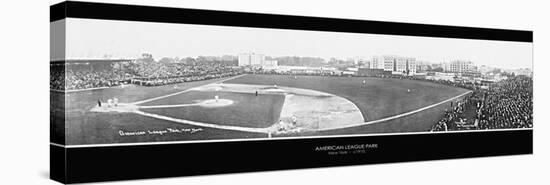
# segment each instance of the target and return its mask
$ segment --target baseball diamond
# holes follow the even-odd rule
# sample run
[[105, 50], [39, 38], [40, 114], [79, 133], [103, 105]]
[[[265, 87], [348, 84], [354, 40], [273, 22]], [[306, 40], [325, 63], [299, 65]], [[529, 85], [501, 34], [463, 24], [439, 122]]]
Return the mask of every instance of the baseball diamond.
[[[447, 102], [458, 99], [472, 91], [466, 89], [430, 82], [404, 79], [364, 77], [300, 76], [244, 74], [237, 76], [194, 82], [181, 83], [176, 86], [165, 86], [147, 87], [131, 85], [124, 87], [115, 87], [66, 93], [66, 110], [67, 143], [72, 144], [91, 144], [166, 141], [284, 137], [315, 135], [414, 132], [429, 131], [435, 120], [440, 119], [448, 106]], [[168, 132], [164, 134], [144, 134], [137, 138], [119, 134], [144, 130], [152, 132], [167, 129], [174, 130], [201, 130], [190, 134], [185, 134]], [[116, 106], [99, 106], [95, 103], [98, 98], [117, 97], [119, 102]], [[52, 93], [52, 97], [64, 95]], [[365, 88], [363, 83], [368, 84]]]

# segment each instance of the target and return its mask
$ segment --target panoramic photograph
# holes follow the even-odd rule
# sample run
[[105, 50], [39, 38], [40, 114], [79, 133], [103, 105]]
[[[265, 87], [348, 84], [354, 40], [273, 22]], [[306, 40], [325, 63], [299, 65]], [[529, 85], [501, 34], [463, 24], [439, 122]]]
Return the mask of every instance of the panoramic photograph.
[[353, 33], [242, 27], [68, 18], [52, 23], [53, 29], [63, 29], [65, 49], [55, 48], [50, 60], [50, 105], [51, 143], [72, 146], [175, 142], [206, 142], [242, 140], [304, 138], [391, 134], [444, 134], [450, 132], [495, 131], [506, 129], [533, 129], [533, 84], [532, 43], [520, 42]]

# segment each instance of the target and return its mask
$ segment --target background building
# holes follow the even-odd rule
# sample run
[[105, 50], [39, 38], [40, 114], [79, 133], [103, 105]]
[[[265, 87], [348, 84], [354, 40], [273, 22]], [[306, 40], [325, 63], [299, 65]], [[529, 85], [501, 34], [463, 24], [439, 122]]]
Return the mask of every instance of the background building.
[[448, 65], [449, 66], [448, 69], [445, 70], [449, 72], [460, 73], [466, 73], [475, 72], [476, 70], [476, 68], [473, 62], [464, 60], [453, 60], [455, 61], [451, 61]]
[[262, 67], [273, 66], [278, 66], [278, 61], [276, 60], [264, 60], [264, 61], [261, 65]]
[[238, 54], [238, 65], [241, 66], [262, 66], [265, 62], [265, 55], [261, 54], [249, 53]]
[[374, 56], [370, 62], [370, 69], [382, 69], [385, 71], [390, 71], [397, 74], [397, 73], [401, 73], [409, 75], [411, 75], [415, 74], [417, 70], [416, 63], [416, 59], [414, 58], [408, 57], [404, 57], [393, 55], [385, 55], [381, 56]]
[[384, 58], [380, 56], [375, 56], [375, 58], [374, 56], [370, 62], [369, 60], [369, 68], [372, 69], [384, 69]]

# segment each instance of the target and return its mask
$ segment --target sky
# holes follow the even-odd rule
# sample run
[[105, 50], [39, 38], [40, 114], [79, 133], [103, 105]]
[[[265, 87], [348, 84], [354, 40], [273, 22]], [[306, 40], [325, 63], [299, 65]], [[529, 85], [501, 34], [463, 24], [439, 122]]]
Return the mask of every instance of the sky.
[[138, 58], [143, 53], [151, 53], [156, 60], [165, 57], [186, 57], [232, 55], [251, 52], [263, 54], [270, 56], [303, 56], [346, 59], [359, 57], [368, 59], [376, 55], [397, 55], [416, 58], [418, 60], [434, 63], [447, 62], [458, 59], [471, 61], [478, 65], [485, 65], [507, 69], [532, 68], [532, 43], [522, 42], [497, 41], [466, 39], [461, 39], [373, 34], [333, 32], [260, 28], [182, 24], [86, 19], [68, 18], [66, 24], [66, 59], [89, 58], [101, 58], [106, 55], [116, 58]]

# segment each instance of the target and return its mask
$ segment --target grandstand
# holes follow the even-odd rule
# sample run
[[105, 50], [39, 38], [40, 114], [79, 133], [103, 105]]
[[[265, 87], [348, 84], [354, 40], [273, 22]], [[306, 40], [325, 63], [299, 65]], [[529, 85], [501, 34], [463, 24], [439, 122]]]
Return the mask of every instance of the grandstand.
[[78, 91], [118, 86], [124, 84], [133, 84], [147, 86], [154, 86], [204, 80], [234, 76], [242, 73], [240, 69], [221, 64], [212, 65], [206, 64], [198, 64], [173, 63], [143, 62], [138, 60], [128, 59], [78, 59], [50, 63], [50, 89], [61, 91]]

